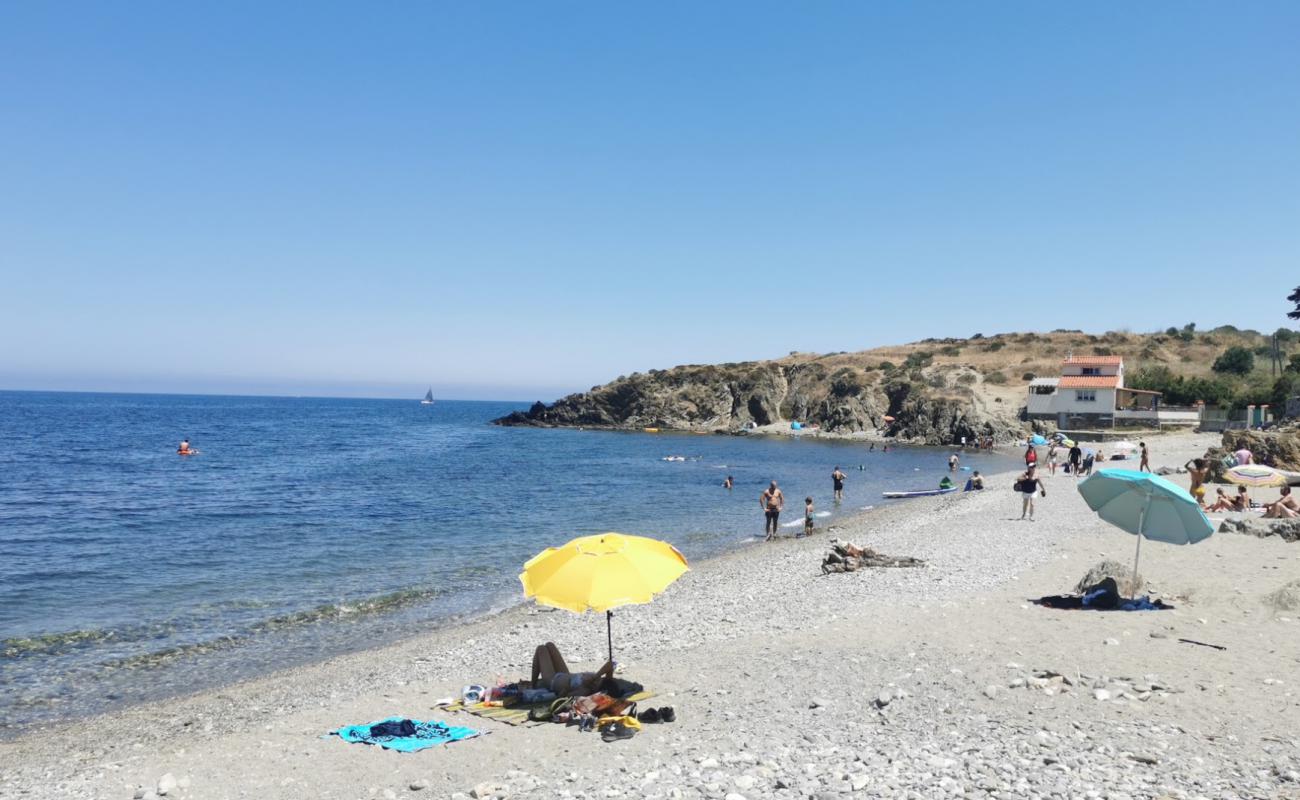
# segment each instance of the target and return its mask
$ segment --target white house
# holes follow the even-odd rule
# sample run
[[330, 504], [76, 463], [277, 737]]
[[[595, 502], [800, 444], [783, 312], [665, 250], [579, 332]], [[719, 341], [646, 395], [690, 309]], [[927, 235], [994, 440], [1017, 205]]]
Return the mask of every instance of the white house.
[[1160, 392], [1132, 389], [1124, 387], [1124, 362], [1121, 356], [1071, 356], [1063, 360], [1060, 377], [1035, 379], [1030, 382], [1026, 407], [1027, 416], [1032, 419], [1053, 419], [1061, 429], [1100, 426], [1113, 427], [1117, 422], [1195, 424], [1197, 419], [1195, 411], [1185, 414], [1180, 410], [1165, 410], [1160, 407]]

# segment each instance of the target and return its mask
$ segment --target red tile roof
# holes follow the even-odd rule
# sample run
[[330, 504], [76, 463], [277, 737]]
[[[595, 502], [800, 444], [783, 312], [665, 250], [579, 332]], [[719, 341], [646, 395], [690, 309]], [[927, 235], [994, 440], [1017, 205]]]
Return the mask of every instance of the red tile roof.
[[1117, 366], [1123, 363], [1122, 356], [1072, 356], [1063, 360], [1063, 364], [1082, 365], [1113, 365]]
[[1118, 376], [1062, 376], [1058, 384], [1059, 388], [1116, 388], [1119, 380]]

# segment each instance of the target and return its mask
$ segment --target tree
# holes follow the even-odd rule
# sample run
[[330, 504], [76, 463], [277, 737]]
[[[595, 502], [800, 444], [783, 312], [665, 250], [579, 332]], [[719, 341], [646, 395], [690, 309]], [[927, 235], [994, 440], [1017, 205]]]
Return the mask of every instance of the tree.
[[1212, 366], [1213, 371], [1223, 373], [1229, 373], [1243, 376], [1249, 374], [1254, 368], [1254, 354], [1249, 350], [1240, 346], [1235, 346], [1228, 349], [1216, 359]]
[[1287, 314], [1288, 317], [1292, 319], [1300, 319], [1300, 287], [1296, 287], [1295, 291], [1287, 297], [1287, 300], [1295, 304], [1295, 309]]

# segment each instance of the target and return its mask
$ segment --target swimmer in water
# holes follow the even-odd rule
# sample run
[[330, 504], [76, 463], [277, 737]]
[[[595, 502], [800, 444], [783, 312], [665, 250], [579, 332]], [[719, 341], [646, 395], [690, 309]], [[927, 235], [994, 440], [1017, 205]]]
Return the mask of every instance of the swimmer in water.
[[181, 455], [190, 455], [192, 452], [188, 438], [184, 438], [181, 442], [178, 447], [177, 453]]
[[729, 490], [733, 488], [734, 483], [733, 478], [730, 474], [724, 479], [723, 488], [724, 488]]

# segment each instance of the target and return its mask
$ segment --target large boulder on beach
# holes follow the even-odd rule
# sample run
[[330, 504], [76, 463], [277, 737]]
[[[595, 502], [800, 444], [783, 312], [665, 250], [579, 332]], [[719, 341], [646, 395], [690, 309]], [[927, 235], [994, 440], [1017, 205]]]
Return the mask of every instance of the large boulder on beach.
[[1106, 578], [1111, 578], [1115, 580], [1122, 595], [1127, 596], [1134, 595], [1144, 587], [1144, 579], [1139, 575], [1134, 577], [1131, 568], [1119, 562], [1107, 559], [1100, 562], [1089, 569], [1076, 585], [1075, 592], [1081, 594]]
[[1266, 463], [1283, 470], [1300, 471], [1300, 428], [1291, 427], [1274, 431], [1256, 431], [1238, 430], [1224, 431], [1221, 446], [1207, 451], [1206, 458], [1210, 460], [1211, 471], [1210, 480], [1223, 482], [1223, 474], [1226, 469], [1224, 459], [1243, 447], [1250, 450], [1256, 463]]

